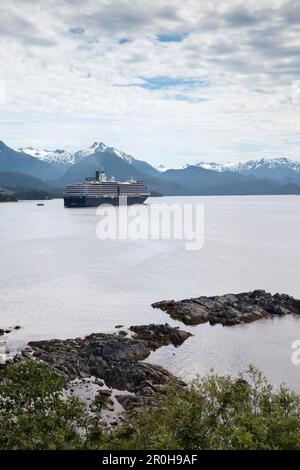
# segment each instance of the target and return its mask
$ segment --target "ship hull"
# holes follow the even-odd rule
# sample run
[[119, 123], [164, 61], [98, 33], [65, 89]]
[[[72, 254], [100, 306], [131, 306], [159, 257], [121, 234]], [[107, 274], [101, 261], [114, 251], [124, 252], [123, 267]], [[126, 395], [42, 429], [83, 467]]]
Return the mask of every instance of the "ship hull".
[[[84, 207], [98, 207], [99, 205], [108, 204], [116, 206], [120, 206], [120, 198], [121, 200], [121, 204], [124, 205], [124, 198], [114, 197], [115, 198], [99, 197], [100, 198], [95, 197], [91, 198], [92, 197], [83, 196], [81, 197], [64, 197], [64, 206], [69, 208]], [[140, 204], [144, 203], [148, 196], [132, 196], [127, 198], [127, 205]]]

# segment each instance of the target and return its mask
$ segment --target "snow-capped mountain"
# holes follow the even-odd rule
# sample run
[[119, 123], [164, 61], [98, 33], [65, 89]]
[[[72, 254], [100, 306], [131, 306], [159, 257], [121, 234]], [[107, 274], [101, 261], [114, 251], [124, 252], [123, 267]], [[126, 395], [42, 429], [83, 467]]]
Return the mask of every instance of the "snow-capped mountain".
[[96, 153], [97, 152], [103, 152], [107, 150], [108, 148], [104, 143], [100, 142], [95, 142], [94, 144], [89, 147], [83, 149], [76, 152], [75, 155], [79, 160], [90, 156]]
[[263, 158], [259, 160], [251, 160], [244, 162], [229, 162], [222, 164], [223, 163], [205, 162], [201, 162], [191, 165], [187, 165], [184, 167], [195, 166], [205, 169], [219, 172], [223, 172], [227, 171], [231, 172], [235, 172], [246, 175], [253, 175], [263, 177], [268, 177], [273, 179], [277, 179], [291, 177], [296, 177], [300, 176], [300, 162], [289, 159], [285, 157], [269, 159]]
[[67, 167], [76, 163], [76, 160], [73, 154], [68, 152], [64, 150], [57, 149], [53, 151], [54, 150], [48, 150], [44, 149], [42, 150], [31, 147], [24, 147], [19, 149], [16, 151], [21, 152], [36, 158], [42, 161], [44, 161], [54, 166], [59, 167]]
[[89, 147], [79, 151], [74, 154], [76, 161], [79, 161], [96, 153], [101, 152], [108, 152], [113, 154], [119, 157], [131, 164], [134, 160], [133, 156], [128, 155], [124, 152], [123, 152], [118, 149], [113, 147], [109, 147], [102, 142], [96, 142], [91, 146]]
[[300, 172], [300, 162], [294, 161], [289, 159], [285, 157], [270, 159], [251, 160], [244, 163], [242, 162], [231, 166], [231, 171], [238, 171], [242, 173], [248, 172], [252, 172], [259, 169], [280, 170], [287, 169], [299, 174]]
[[36, 158], [41, 161], [47, 162], [53, 166], [61, 168], [68, 168], [93, 155], [105, 154], [107, 156], [118, 157], [141, 171], [147, 174], [154, 176], [159, 174], [156, 169], [146, 162], [136, 159], [130, 155], [114, 147], [110, 147], [102, 142], [95, 142], [91, 146], [78, 151], [74, 153], [71, 153], [64, 150], [42, 150], [31, 147], [18, 148], [17, 152], [21, 152]]
[[11, 172], [24, 174], [32, 176], [36, 178], [44, 180], [44, 181], [57, 178], [66, 170], [62, 167], [57, 167], [45, 161], [40, 160], [28, 154], [15, 150], [4, 143], [5, 142], [0, 141], [0, 172]]
[[73, 153], [68, 152], [64, 150], [57, 149], [57, 150], [38, 149], [31, 147], [23, 147], [16, 150], [19, 152], [26, 153], [26, 154], [34, 157], [42, 161], [46, 161], [54, 166], [63, 166], [68, 167], [75, 164], [84, 159], [96, 153], [101, 152], [108, 152], [115, 155], [131, 164], [132, 164], [135, 159], [131, 156], [113, 147], [107, 147], [104, 143], [100, 142], [95, 142], [92, 146]]
[[110, 147], [106, 145], [102, 142], [95, 142], [93, 145], [85, 149], [79, 151], [74, 154], [76, 162], [80, 161], [88, 157], [95, 155], [103, 154], [114, 157], [118, 157], [130, 165], [143, 172], [149, 175], [156, 176], [158, 173], [156, 169], [146, 162], [139, 160], [124, 152], [114, 147]]

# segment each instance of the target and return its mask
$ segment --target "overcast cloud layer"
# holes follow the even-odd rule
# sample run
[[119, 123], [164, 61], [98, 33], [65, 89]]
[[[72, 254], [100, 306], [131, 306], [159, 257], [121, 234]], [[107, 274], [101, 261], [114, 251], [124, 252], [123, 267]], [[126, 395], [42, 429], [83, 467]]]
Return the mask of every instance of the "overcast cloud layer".
[[80, 0], [0, 0], [0, 114], [1, 126], [0, 139], [15, 147], [31, 145], [48, 148], [64, 147], [68, 150], [75, 150], [90, 145], [96, 140], [105, 142], [152, 163], [175, 167], [184, 163], [205, 160], [223, 161], [265, 157], [287, 156], [300, 161], [300, 4], [296, 1], [269, 0], [227, 1], [203, 0]]

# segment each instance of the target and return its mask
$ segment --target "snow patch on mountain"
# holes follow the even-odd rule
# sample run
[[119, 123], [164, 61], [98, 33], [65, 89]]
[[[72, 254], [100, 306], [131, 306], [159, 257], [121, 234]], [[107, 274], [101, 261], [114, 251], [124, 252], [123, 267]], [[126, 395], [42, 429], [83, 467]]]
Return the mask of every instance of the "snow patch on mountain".
[[154, 168], [161, 173], [163, 173], [167, 171], [169, 169], [167, 168], [163, 165], [162, 164], [160, 165], [154, 167]]
[[44, 161], [57, 167], [66, 166], [66, 167], [72, 165], [76, 162], [73, 154], [70, 153], [64, 150], [57, 149], [53, 151], [54, 150], [48, 150], [44, 149], [42, 150], [31, 147], [25, 147], [17, 149], [18, 152], [21, 152], [34, 157], [42, 161]]
[[92, 146], [75, 153], [75, 158], [76, 156], [77, 161], [81, 159], [95, 155], [95, 153], [104, 152], [109, 152], [109, 153], [114, 155], [119, 158], [121, 158], [131, 165], [136, 160], [132, 156], [127, 154], [128, 153], [123, 152], [115, 147], [109, 147], [102, 142], [94, 142]]
[[118, 149], [114, 148], [112, 148], [112, 151], [119, 157], [126, 161], [130, 164], [131, 164], [135, 161], [134, 157], [123, 152]]
[[133, 163], [135, 159], [131, 156], [120, 150], [114, 147], [110, 147], [106, 146], [103, 142], [95, 142], [93, 145], [85, 149], [79, 151], [75, 153], [76, 160], [85, 158], [93, 155], [100, 152], [108, 152], [126, 161], [130, 164], [132, 164]]
[[223, 172], [227, 170], [227, 166], [225, 164], [221, 164], [213, 162], [197, 162], [199, 163], [191, 164], [187, 164], [183, 166], [183, 169], [187, 168], [191, 166], [194, 166], [202, 168], [208, 170], [220, 172]]
[[107, 150], [108, 148], [104, 143], [100, 142], [96, 142], [91, 146], [89, 147], [76, 152], [75, 154], [74, 154], [78, 161], [79, 161], [94, 154], [98, 152], [103, 152]]

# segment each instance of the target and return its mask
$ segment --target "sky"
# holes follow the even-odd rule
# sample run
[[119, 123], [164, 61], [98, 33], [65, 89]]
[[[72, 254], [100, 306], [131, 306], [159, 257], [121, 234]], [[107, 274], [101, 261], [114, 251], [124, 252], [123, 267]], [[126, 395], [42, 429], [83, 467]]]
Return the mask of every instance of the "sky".
[[246, 1], [225, 0], [0, 0], [0, 139], [13, 148], [29, 146], [51, 149], [62, 148], [73, 151], [90, 146], [94, 141], [100, 141], [153, 164], [174, 167], [201, 161], [221, 162], [285, 156], [300, 161], [300, 3], [295, 0], [250, 0]]

